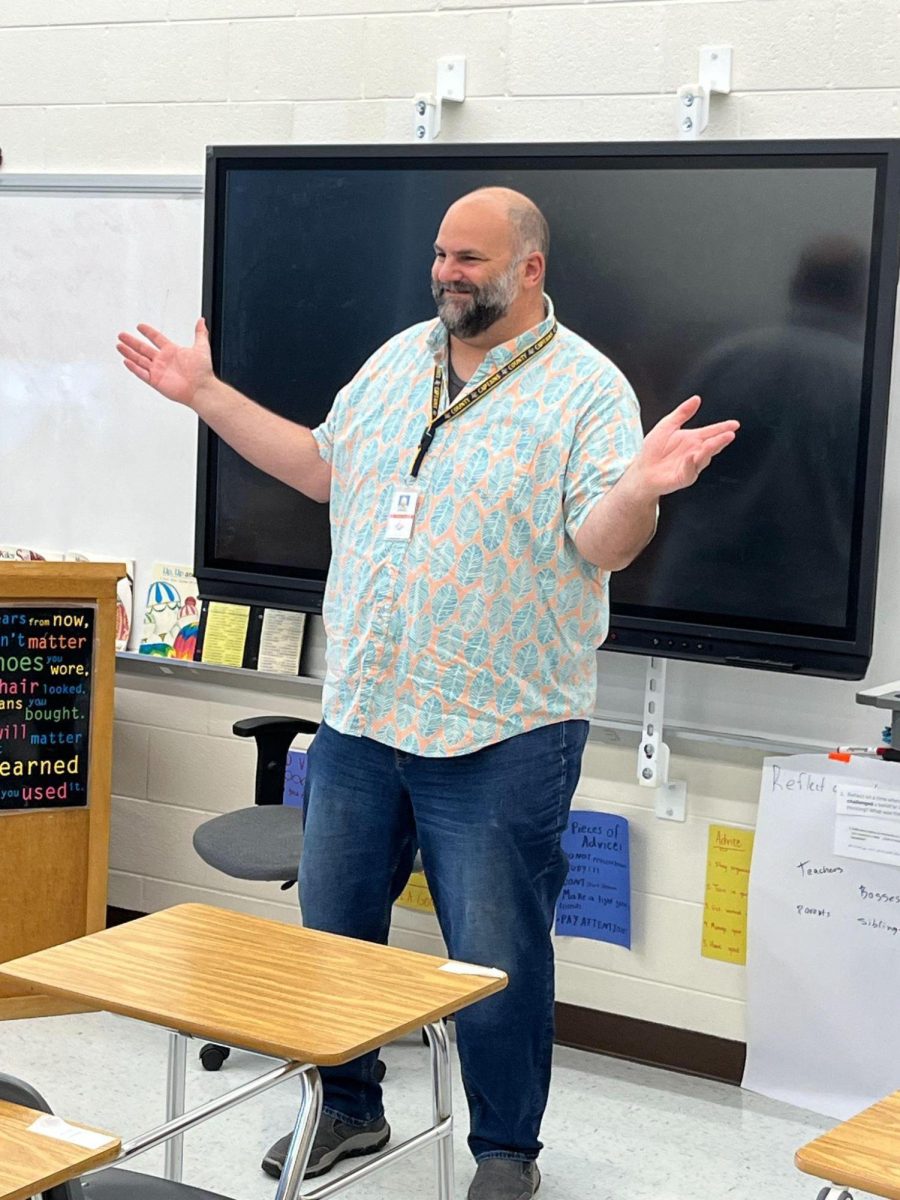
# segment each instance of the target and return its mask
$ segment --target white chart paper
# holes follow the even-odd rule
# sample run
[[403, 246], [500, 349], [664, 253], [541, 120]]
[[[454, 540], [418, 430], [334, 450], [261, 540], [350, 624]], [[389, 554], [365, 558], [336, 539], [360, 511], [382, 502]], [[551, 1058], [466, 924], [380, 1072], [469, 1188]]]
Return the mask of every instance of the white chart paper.
[[748, 1052], [743, 1087], [843, 1121], [900, 1085], [900, 866], [835, 854], [837, 820], [890, 820], [837, 813], [847, 802], [849, 784], [868, 794], [900, 791], [900, 765], [859, 758], [844, 764], [818, 755], [765, 760], [749, 895], [747, 986]]

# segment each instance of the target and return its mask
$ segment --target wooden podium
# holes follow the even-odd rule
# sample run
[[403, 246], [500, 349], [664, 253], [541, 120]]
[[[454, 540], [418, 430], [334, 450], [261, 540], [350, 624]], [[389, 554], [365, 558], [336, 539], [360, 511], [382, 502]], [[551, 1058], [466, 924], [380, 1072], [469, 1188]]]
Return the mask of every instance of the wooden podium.
[[[125, 573], [123, 564], [2, 561], [0, 565], [0, 963], [104, 928], [106, 913], [115, 659], [116, 583]], [[13, 983], [0, 983], [0, 1020], [75, 1011], [75, 1003], [46, 996], [27, 995]]]

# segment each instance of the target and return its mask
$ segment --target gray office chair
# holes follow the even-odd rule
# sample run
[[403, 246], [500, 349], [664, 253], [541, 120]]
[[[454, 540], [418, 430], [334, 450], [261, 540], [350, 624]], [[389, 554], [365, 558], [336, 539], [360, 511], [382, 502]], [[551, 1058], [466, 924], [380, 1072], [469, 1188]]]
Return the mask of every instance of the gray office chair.
[[[198, 827], [193, 836], [193, 846], [203, 861], [233, 878], [280, 882], [283, 891], [295, 885], [303, 846], [303, 813], [302, 808], [283, 804], [287, 755], [293, 741], [301, 733], [314, 734], [318, 727], [313, 721], [293, 717], [255, 717], [238, 720], [232, 730], [238, 737], [252, 737], [256, 740], [257, 758], [254, 805], [214, 817]], [[230, 1053], [229, 1048], [208, 1042], [200, 1049], [200, 1059], [206, 1070], [218, 1071]], [[422, 871], [421, 855], [417, 852], [412, 871]]]
[[203, 861], [233, 878], [280, 882], [284, 891], [296, 883], [303, 842], [303, 813], [301, 807], [283, 805], [287, 755], [293, 741], [301, 733], [314, 734], [318, 727], [313, 721], [290, 717], [255, 717], [238, 720], [232, 727], [238, 737], [252, 737], [256, 740], [257, 756], [254, 805], [211, 818], [197, 828], [193, 837], [194, 848]]
[[[75, 1178], [47, 1189], [43, 1192], [44, 1200], [226, 1200], [222, 1195], [169, 1180], [110, 1166], [85, 1179]], [[40, 1093], [21, 1079], [0, 1073], [0, 1100], [31, 1108], [46, 1113], [51, 1113], [52, 1109]]]

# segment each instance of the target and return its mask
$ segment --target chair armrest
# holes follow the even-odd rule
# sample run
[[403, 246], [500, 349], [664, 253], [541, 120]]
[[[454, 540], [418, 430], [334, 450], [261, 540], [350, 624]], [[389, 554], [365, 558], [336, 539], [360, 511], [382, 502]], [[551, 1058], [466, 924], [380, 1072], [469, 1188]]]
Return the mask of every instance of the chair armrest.
[[290, 717], [253, 717], [238, 720], [233, 726], [233, 733], [240, 737], [254, 737], [257, 748], [257, 764], [255, 786], [255, 804], [260, 805], [282, 804], [283, 800], [287, 754], [294, 739], [301, 733], [315, 734], [318, 723], [305, 719]]

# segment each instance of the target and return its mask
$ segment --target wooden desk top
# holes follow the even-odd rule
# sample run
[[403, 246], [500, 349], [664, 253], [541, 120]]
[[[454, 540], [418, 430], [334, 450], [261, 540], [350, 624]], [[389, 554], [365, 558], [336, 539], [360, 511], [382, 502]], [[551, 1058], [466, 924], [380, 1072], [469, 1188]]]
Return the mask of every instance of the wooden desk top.
[[0, 978], [13, 980], [36, 992], [55, 994], [194, 1035], [291, 1060], [322, 1065], [340, 1064], [504, 988], [508, 979], [440, 971], [446, 959], [326, 934], [200, 904], [185, 904], [0, 965]]
[[900, 1200], [900, 1090], [799, 1149], [795, 1155], [795, 1164], [801, 1171], [849, 1188], [856, 1188], [893, 1200]]
[[[119, 1139], [100, 1130], [92, 1130], [103, 1134], [112, 1140], [99, 1149], [92, 1150], [67, 1142], [29, 1131], [28, 1127], [45, 1113], [0, 1100], [0, 1199], [15, 1200], [34, 1195], [46, 1188], [69, 1179], [115, 1158], [121, 1146]], [[83, 1130], [92, 1127], [79, 1125]]]

